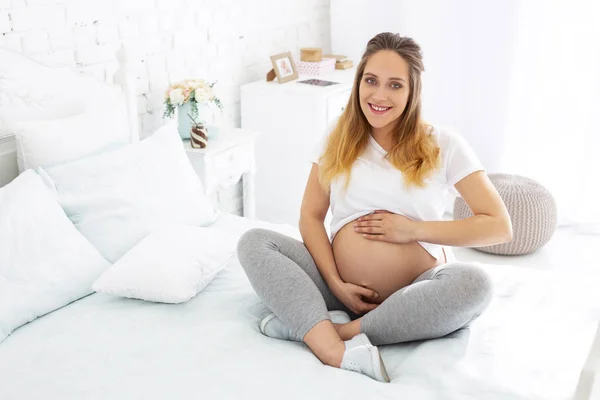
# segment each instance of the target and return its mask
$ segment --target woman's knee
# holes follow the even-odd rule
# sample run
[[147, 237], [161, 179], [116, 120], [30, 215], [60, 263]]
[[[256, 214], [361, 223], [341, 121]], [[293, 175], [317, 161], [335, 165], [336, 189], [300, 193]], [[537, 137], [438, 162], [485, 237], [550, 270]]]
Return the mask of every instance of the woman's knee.
[[254, 228], [245, 232], [239, 239], [237, 244], [237, 248], [238, 254], [244, 254], [255, 249], [265, 242], [267, 235], [268, 230], [258, 228]]
[[481, 267], [473, 264], [461, 263], [455, 266], [458, 277], [460, 281], [461, 293], [465, 298], [465, 299], [477, 312], [478, 315], [486, 308], [491, 300], [493, 293], [493, 282], [491, 276]]
[[244, 269], [251, 265], [255, 265], [259, 266], [263, 263], [259, 262], [267, 257], [270, 252], [279, 250], [280, 239], [284, 236], [277, 232], [260, 228], [254, 228], [245, 232], [238, 241], [237, 246], [237, 253], [239, 261]]
[[271, 237], [274, 232], [264, 229], [258, 228], [254, 228], [245, 232], [238, 241], [237, 246], [237, 250], [238, 258], [244, 267], [244, 261], [255, 256], [271, 242]]

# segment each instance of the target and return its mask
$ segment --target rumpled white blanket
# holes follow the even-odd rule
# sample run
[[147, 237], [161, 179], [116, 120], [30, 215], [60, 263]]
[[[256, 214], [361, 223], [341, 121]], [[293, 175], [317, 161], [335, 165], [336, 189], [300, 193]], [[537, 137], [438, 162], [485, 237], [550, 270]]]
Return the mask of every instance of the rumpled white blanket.
[[[259, 320], [267, 313], [235, 258], [204, 291], [187, 303], [176, 305], [159, 304], [94, 294], [20, 328], [0, 345], [0, 399], [240, 399], [418, 399], [524, 399], [565, 400], [572, 395], [598, 323], [600, 299], [592, 283], [585, 279], [508, 266], [485, 265], [495, 281], [495, 296], [488, 310], [467, 329], [460, 330], [444, 338], [382, 347], [381, 352], [392, 380], [390, 384], [379, 383], [359, 374], [324, 366], [303, 344], [267, 338], [258, 331]], [[249, 228], [256, 226], [277, 229], [298, 236], [293, 228], [225, 215], [214, 226], [231, 228], [233, 241]]]

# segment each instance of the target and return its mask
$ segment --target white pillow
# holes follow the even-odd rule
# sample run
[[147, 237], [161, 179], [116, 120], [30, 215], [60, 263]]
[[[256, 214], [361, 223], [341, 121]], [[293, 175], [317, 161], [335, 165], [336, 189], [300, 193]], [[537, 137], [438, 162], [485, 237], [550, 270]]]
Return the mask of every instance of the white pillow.
[[19, 176], [11, 183], [0, 189], [0, 342], [4, 340], [13, 330], [24, 324], [93, 292], [90, 286], [110, 265], [99, 253], [75, 228], [66, 216], [48, 189], [34, 171], [28, 171]]
[[6, 49], [0, 49], [0, 116], [5, 122], [0, 125], [0, 136], [12, 133], [7, 122], [40, 119], [59, 118], [83, 112], [85, 105], [85, 101], [88, 96], [86, 88], [82, 87], [82, 81], [76, 73], [67, 68], [49, 67], [20, 54]]
[[165, 303], [180, 303], [190, 300], [206, 287], [223, 268], [235, 253], [236, 241], [237, 236], [226, 231], [210, 227], [206, 228], [181, 226], [173, 226], [150, 234], [128, 252], [102, 275], [93, 285], [94, 290], [111, 295]]
[[12, 133], [11, 123], [20, 121], [43, 120], [63, 118], [81, 113], [95, 104], [104, 102], [104, 98], [110, 98], [120, 90], [92, 77], [79, 75], [72, 67], [49, 67], [31, 59], [19, 53], [5, 49], [0, 49], [0, 120], [4, 121], [0, 125], [0, 137]]
[[122, 96], [114, 93], [111, 102], [103, 102], [97, 101], [94, 106], [90, 106], [85, 112], [63, 118], [44, 120], [35, 120], [10, 123], [10, 127], [16, 136], [17, 157], [19, 172], [40, 167], [49, 167], [71, 161], [81, 159], [87, 156], [124, 145], [132, 141], [128, 123], [126, 105]]
[[177, 224], [197, 226], [204, 226], [214, 223], [217, 214], [204, 192], [203, 186], [186, 155], [183, 144], [174, 126], [167, 129], [159, 129], [156, 133], [142, 141], [91, 157], [38, 171], [55, 188], [59, 202], [68, 216], [79, 230], [100, 252], [106, 259], [114, 263], [138, 242], [150, 233], [168, 225]]

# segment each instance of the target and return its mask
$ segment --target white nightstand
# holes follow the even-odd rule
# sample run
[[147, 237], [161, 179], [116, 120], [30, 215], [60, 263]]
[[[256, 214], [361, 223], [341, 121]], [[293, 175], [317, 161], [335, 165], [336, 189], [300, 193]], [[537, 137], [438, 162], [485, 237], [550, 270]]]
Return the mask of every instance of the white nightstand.
[[[285, 223], [298, 226], [301, 204], [310, 170], [312, 166], [310, 159], [315, 147], [325, 133], [328, 126], [338, 118], [349, 101], [356, 69], [334, 71], [320, 76], [301, 76], [296, 80], [281, 84], [261, 80], [243, 85], [241, 89], [241, 128], [261, 132], [256, 144], [257, 171], [256, 176], [256, 219], [278, 223]], [[316, 78], [339, 83], [323, 87], [299, 83], [306, 78]]]
[[189, 140], [184, 140], [184, 147], [195, 171], [201, 179], [207, 194], [216, 208], [222, 211], [236, 213], [241, 209], [244, 217], [255, 218], [255, 203], [254, 184], [255, 162], [254, 150], [257, 133], [242, 129], [222, 129], [216, 138], [209, 139], [207, 147], [203, 149], [196, 149], [192, 148]]

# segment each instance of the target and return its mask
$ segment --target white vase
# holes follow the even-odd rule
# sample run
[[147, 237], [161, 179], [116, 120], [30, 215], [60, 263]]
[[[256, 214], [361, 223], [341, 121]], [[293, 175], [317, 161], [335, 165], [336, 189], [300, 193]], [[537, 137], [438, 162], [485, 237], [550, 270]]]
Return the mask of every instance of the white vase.
[[180, 136], [184, 139], [190, 139], [190, 132], [193, 121], [189, 118], [188, 113], [192, 115], [191, 103], [188, 102], [181, 105], [177, 106], [178, 130]]

